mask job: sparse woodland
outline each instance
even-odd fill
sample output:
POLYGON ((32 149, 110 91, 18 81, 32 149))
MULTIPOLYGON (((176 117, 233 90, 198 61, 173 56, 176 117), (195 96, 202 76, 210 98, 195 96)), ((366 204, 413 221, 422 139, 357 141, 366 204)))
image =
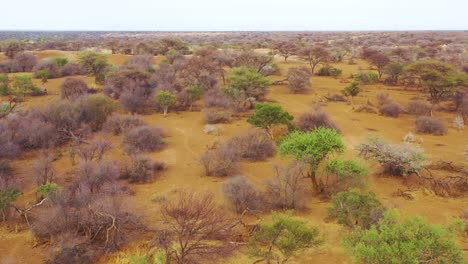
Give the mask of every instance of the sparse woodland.
POLYGON ((135 33, 130 37, 108 32, 43 33, 39 32, 0 32, 0 259, 1 263, 167 263, 465 263, 468 258, 468 131, 468 51, 467 32, 232 32, 223 34, 135 33))

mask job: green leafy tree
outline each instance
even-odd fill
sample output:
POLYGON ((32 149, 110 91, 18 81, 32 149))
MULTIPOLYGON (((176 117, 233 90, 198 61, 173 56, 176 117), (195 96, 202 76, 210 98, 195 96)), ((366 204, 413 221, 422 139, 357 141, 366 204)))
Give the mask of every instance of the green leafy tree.
POLYGON ((9 95, 11 91, 10 90, 10 81, 7 75, 5 74, 1 74, 0 72, 0 95, 9 95))
POLYGON ((116 110, 116 105, 113 100, 106 96, 101 94, 94 94, 88 96, 84 98, 79 102, 80 110, 81 120, 89 124, 93 131, 97 131, 101 129, 102 126, 107 119, 108 116, 116 110))
POLYGON ((424 89, 428 91, 430 95, 433 104, 437 104, 448 96, 454 94, 463 81, 461 75, 449 64, 443 62, 431 60, 427 60, 425 61, 419 61, 411 64, 406 68, 406 72, 414 76, 419 79, 424 89))
POLYGON ((360 188, 366 186, 367 180, 368 171, 367 167, 363 164, 359 162, 353 160, 349 160, 338 158, 336 158, 331 160, 326 163, 324 168, 326 176, 324 180, 321 180, 323 187, 328 194, 333 194, 337 192, 346 190, 350 188, 360 188))
POLYGON ((54 58, 53 61, 54 63, 60 67, 62 67, 66 65, 69 61, 68 58, 64 57, 56 57, 58 58, 54 58))
POLYGON ((40 90, 39 89, 33 82, 31 76, 27 75, 17 75, 13 77, 13 82, 12 86, 15 94, 25 97, 25 96, 28 92, 32 92, 40 90))
POLYGON ((166 116, 168 111, 169 107, 173 106, 176 102, 176 98, 171 92, 163 90, 162 90, 158 92, 155 97, 155 100, 158 106, 160 106, 163 110, 164 116, 166 116))
POLYGON ((55 183, 47 183, 37 187, 36 192, 38 196, 42 198, 46 198, 51 196, 55 194, 59 191, 59 185, 58 185, 55 183))
POLYGON ((279 152, 284 155, 289 155, 300 161, 307 163, 310 166, 306 176, 311 179, 313 187, 316 193, 322 193, 324 189, 321 189, 322 184, 317 179, 317 172, 322 161, 331 155, 337 153, 341 153, 345 150, 345 146, 341 138, 340 134, 333 129, 320 127, 311 132, 307 132, 295 131, 285 136, 281 141, 279 147, 279 152))
POLYGON ((385 209, 373 192, 362 192, 356 188, 336 194, 332 199, 330 207, 328 207, 328 215, 331 219, 335 219, 340 224, 351 227, 370 228, 372 224, 376 224, 382 216, 385 209))
POLYGON ((249 242, 249 255, 260 259, 256 260, 255 263, 265 262, 266 263, 285 263, 292 257, 302 250, 320 245, 322 242, 319 236, 319 232, 318 228, 308 226, 304 221, 294 218, 289 214, 285 214, 273 213, 272 222, 261 224, 259 230, 254 234, 249 242))
POLYGON ((203 94, 203 87, 196 85, 195 85, 185 90, 188 95, 189 95, 190 99, 190 106, 189 110, 192 111, 193 103, 200 99, 202 99, 201 98, 203 94))
POLYGON ((352 82, 342 90, 342 93, 346 96, 350 96, 352 104, 354 104, 353 102, 353 98, 359 94, 361 91, 362 93, 362 88, 360 87, 358 82, 354 81, 352 82))
POLYGON ((47 70, 38 70, 35 74, 36 78, 38 78, 42 80, 40 81, 44 84, 48 82, 48 80, 51 76, 50 72, 47 70))
POLYGON ((283 110, 281 106, 277 104, 265 103, 257 103, 255 107, 255 111, 247 120, 247 122, 255 126, 260 127, 265 129, 272 138, 272 134, 271 129, 273 125, 280 124, 291 126, 291 122, 294 117, 287 112, 283 110))
POLYGON ((326 63, 330 61, 331 59, 331 55, 329 51, 329 50, 322 46, 308 46, 301 48, 298 52, 299 58, 303 60, 308 63, 311 70, 311 75, 313 75, 316 67, 317 65, 326 63))
POLYGON ((17 200, 18 198, 22 193, 20 190, 13 188, 8 188, 6 189, 1 189, 0 192, 0 211, 2 212, 3 220, 4 222, 6 218, 5 210, 9 207, 11 203, 17 200))
POLYGON ((392 62, 384 67, 383 69, 383 73, 387 74, 389 77, 389 83, 393 85, 397 85, 400 77, 404 72, 404 65, 400 63, 396 62, 392 62))
POLYGON ((105 74, 107 70, 110 65, 108 62, 108 57, 104 54, 99 53, 94 51, 82 51, 78 56, 78 61, 84 68, 88 74, 95 77, 95 83, 103 83, 105 78, 105 74))
POLYGON ((267 92, 267 88, 271 81, 268 77, 266 77, 252 69, 245 67, 237 67, 232 69, 228 77, 228 86, 224 88, 224 92, 233 99, 238 102, 238 104, 250 102, 252 107, 252 101, 249 99, 261 100, 265 96, 267 92))
POLYGON ((343 243, 348 252, 352 255, 356 263, 403 264, 440 263, 460 264, 464 263, 462 251, 455 243, 453 230, 441 226, 428 224, 423 218, 417 217, 404 220, 400 219, 396 211, 389 210, 385 213, 383 219, 376 225, 367 230, 358 228, 344 239, 343 243))

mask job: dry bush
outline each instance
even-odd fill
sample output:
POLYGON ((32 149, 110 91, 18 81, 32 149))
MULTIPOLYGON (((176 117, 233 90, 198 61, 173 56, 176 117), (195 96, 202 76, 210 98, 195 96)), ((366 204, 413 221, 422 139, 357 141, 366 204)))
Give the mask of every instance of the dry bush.
POLYGON ((89 142, 82 142, 72 147, 70 155, 73 163, 76 154, 82 161, 98 161, 102 160, 105 153, 112 149, 112 144, 111 142, 100 137, 98 137, 89 142))
POLYGON ((179 192, 174 200, 168 201, 162 204, 161 209, 161 213, 164 224, 163 230, 159 231, 158 237, 153 244, 163 249, 167 254, 167 258, 171 262, 180 263, 205 263, 210 261, 214 261, 220 258, 229 256, 235 248, 235 244, 231 243, 230 240, 234 233, 233 231, 234 225, 232 220, 228 218, 228 215, 216 205, 213 195, 209 193, 204 193, 200 194, 184 190, 179 192))
POLYGON ((401 106, 397 103, 392 101, 381 105, 381 106, 379 110, 380 114, 385 115, 383 116, 397 117, 401 114, 403 110, 401 106))
POLYGON ((220 109, 212 108, 208 108, 203 111, 204 113, 204 119, 206 124, 207 124, 230 123, 232 118, 232 112, 229 110, 220 109))
POLYGON ((341 129, 338 126, 330 117, 328 113, 320 109, 316 109, 316 110, 308 112, 301 114, 295 124, 300 130, 305 131, 311 131, 319 127, 331 128, 335 130, 339 133, 341 133, 341 129))
POLYGON ((159 150, 163 148, 165 144, 163 140, 164 134, 163 130, 158 127, 140 126, 132 129, 124 133, 123 143, 123 147, 126 152, 131 153, 147 152, 159 150))
POLYGON ((237 213, 241 213, 247 210, 259 210, 267 204, 263 201, 260 193, 257 189, 255 185, 244 176, 237 176, 231 179, 230 179, 224 183, 222 189, 224 196, 229 203, 237 213))
POLYGON ((235 174, 238 170, 239 165, 238 162, 240 158, 237 151, 233 149, 229 148, 225 146, 221 146, 220 148, 209 150, 202 154, 200 158, 200 163, 204 166, 206 176, 227 176, 235 174))
POLYGON ((391 102, 391 100, 389 94, 385 92, 379 92, 376 94, 376 98, 379 105, 381 106, 390 102, 391 102))
POLYGON ((98 162, 92 161, 82 161, 79 166, 77 174, 78 178, 76 184, 88 188, 90 192, 95 193, 99 192, 102 186, 106 184, 114 181, 120 177, 120 170, 118 166, 115 162, 107 161, 102 161, 98 162))
POLYGON ((133 212, 127 211, 122 208, 121 203, 117 196, 104 193, 93 194, 86 190, 82 189, 66 189, 58 194, 39 209, 36 215, 32 231, 37 238, 48 241, 54 249, 49 260, 50 263, 73 263, 73 261, 78 261, 75 263, 83 263, 87 260, 91 263, 96 261, 96 258, 103 254, 117 250, 124 244, 130 240, 130 238, 142 233, 144 226, 138 222, 138 218, 133 212))
POLYGON ((61 98, 63 99, 67 99, 74 100, 82 96, 87 94, 89 88, 85 81, 83 79, 75 77, 68 77, 60 86, 61 94, 61 98))
POLYGON ((7 122, 0 120, 0 159, 13 159, 17 157, 21 152, 21 148, 16 143, 12 141, 12 134, 10 130, 9 129, 7 122))
POLYGON ((72 62, 69 62, 63 66, 60 70, 61 76, 66 76, 83 75, 87 72, 86 71, 80 64, 72 62))
POLYGON ((307 91, 311 89, 311 84, 310 80, 311 74, 309 69, 305 67, 293 67, 288 70, 287 77, 288 83, 287 87, 294 93, 302 93, 307 91))
POLYGON ((14 115, 10 115, 7 120, 10 132, 12 136, 10 139, 23 149, 35 149, 40 148, 51 147, 55 146, 58 142, 58 138, 59 136, 53 125, 27 114, 25 115, 16 114, 14 115))
POLYGON ((274 143, 270 136, 263 130, 259 129, 249 129, 244 133, 240 135, 235 136, 228 140, 225 144, 225 148, 228 148, 236 152, 239 157, 253 161, 257 161, 264 160, 275 155, 276 153, 276 148, 274 143))
POLYGON ((13 169, 10 164, 7 160, 0 160, 0 179, 4 182, 8 181, 14 178, 14 173, 13 169))
POLYGON ((216 107, 220 108, 233 109, 236 107, 236 103, 218 89, 211 89, 207 91, 206 92, 204 98, 204 107, 212 107, 216 108, 216 107))
POLYGON ((445 122, 442 120, 434 117, 424 116, 419 116, 416 120, 416 132, 425 134, 442 135, 446 134, 447 132, 447 128, 445 122))
POLYGON ((125 68, 126 67, 133 67, 143 71, 150 71, 154 62, 153 61, 153 57, 150 55, 135 55, 131 57, 124 63, 125 68))
POLYGON ((130 164, 124 167, 121 174, 121 178, 128 180, 131 183, 143 183, 152 181, 156 177, 158 173, 166 169, 166 165, 163 163, 158 161, 154 161, 148 157, 144 156, 135 156, 130 159, 130 164))
POLYGON ((53 182, 56 172, 54 167, 53 164, 55 157, 52 153, 48 152, 41 153, 41 156, 36 160, 34 162, 32 166, 32 170, 33 174, 36 178, 36 182, 37 186, 38 186, 53 182))
POLYGON ((148 95, 144 88, 140 87, 138 87, 133 90, 127 90, 123 91, 120 95, 119 100, 122 106, 127 110, 132 113, 144 113, 150 104, 148 95))
POLYGON ((406 110, 409 114, 418 115, 430 115, 431 111, 431 104, 425 101, 421 100, 410 100, 407 105, 406 110))
POLYGON ((58 143, 62 143, 66 142, 71 139, 77 140, 81 140, 88 135, 92 131, 89 127, 82 123, 80 109, 73 103, 69 101, 63 100, 58 101, 54 101, 50 103, 45 106, 38 109, 31 113, 33 117, 38 119, 49 124, 53 125, 58 136, 58 143))
POLYGON ((406 143, 402 144, 390 144, 379 138, 375 137, 372 137, 367 139, 362 143, 357 146, 357 148, 359 155, 366 159, 373 159, 382 165, 385 173, 392 175, 397 175, 406 177, 412 173, 418 173, 428 165, 427 158, 423 149, 416 145, 406 143))
POLYGON ((109 117, 103 125, 103 129, 105 132, 112 133, 115 135, 118 135, 127 131, 134 128, 141 126, 147 126, 146 122, 135 116, 127 115, 114 114, 109 117))
POLYGON ((37 62, 37 58, 30 52, 20 52, 15 55, 13 59, 12 64, 16 71, 25 72, 30 72, 36 64, 37 62))
POLYGON ((303 209, 305 205, 305 190, 304 177, 303 173, 305 169, 305 164, 299 163, 294 163, 288 166, 283 166, 275 165, 276 176, 266 182, 266 188, 264 200, 271 204, 273 208, 290 209, 303 209))
POLYGON ((136 68, 130 68, 122 67, 112 72, 106 77, 105 84, 104 93, 116 99, 120 97, 122 93, 127 92, 131 93, 140 88, 146 91, 145 95, 151 95, 150 79, 151 75, 146 71, 136 68))

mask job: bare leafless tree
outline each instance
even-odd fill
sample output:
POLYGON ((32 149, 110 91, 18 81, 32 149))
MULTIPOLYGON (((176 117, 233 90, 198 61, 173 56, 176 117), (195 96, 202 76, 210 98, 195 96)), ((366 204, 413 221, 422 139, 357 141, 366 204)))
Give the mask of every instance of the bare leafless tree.
POLYGON ((295 162, 287 166, 274 165, 276 176, 266 182, 265 200, 272 204, 273 207, 284 209, 300 209, 304 207, 305 198, 304 177, 304 173, 306 165, 302 163, 295 162))
POLYGON ((180 264, 191 263, 205 263, 215 261, 221 257, 228 256, 235 248, 234 244, 229 242, 232 235, 234 225, 232 220, 228 218, 226 212, 222 211, 215 203, 212 194, 208 193, 196 193, 192 191, 185 190, 181 190, 174 201, 169 201, 163 204, 161 208, 161 213, 166 228, 160 231, 155 243, 166 250, 168 259, 180 264))

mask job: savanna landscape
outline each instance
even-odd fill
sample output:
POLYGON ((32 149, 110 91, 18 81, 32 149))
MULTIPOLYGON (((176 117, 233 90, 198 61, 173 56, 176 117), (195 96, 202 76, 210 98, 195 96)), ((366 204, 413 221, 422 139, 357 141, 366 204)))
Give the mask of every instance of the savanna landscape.
POLYGON ((468 129, 468 35, 467 31, 231 32, 6 32, 0 33, 0 263, 117 263, 121 264, 170 263, 466 263, 468 259, 468 129))

